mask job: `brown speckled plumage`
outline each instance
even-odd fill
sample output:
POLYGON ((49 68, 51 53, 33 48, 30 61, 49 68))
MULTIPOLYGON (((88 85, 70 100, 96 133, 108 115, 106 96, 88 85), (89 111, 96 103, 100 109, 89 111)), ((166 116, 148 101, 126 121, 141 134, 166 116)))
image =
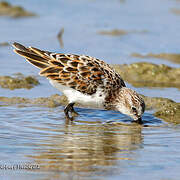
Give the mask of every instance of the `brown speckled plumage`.
POLYGON ((115 72, 113 68, 105 62, 95 58, 89 56, 68 54, 54 53, 49 52, 40 50, 36 48, 31 47, 27 48, 17 43, 13 44, 17 48, 15 52, 23 56, 31 63, 41 69, 40 75, 54 80, 63 85, 68 86, 74 89, 83 93, 91 95, 95 93, 98 87, 102 88, 103 91, 108 95, 106 99, 113 98, 113 92, 122 87, 125 87, 125 83, 119 74, 115 72))

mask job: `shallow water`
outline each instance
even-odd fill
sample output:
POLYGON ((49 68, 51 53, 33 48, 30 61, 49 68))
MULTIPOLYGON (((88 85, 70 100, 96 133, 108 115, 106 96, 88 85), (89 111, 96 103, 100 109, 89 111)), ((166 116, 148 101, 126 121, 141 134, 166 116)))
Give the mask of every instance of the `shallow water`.
POLYGON ((0 142, 3 146, 0 147, 0 152, 1 164, 11 165, 20 164, 31 164, 38 165, 40 169, 26 171, 17 169, 15 175, 13 170, 6 170, 4 175, 9 177, 14 176, 18 179, 20 174, 26 174, 32 179, 57 178, 69 179, 73 178, 86 179, 118 179, 119 177, 131 179, 129 178, 136 176, 139 178, 143 175, 149 174, 149 179, 157 176, 162 177, 170 178, 172 175, 163 171, 168 170, 174 171, 173 176, 180 175, 178 171, 180 160, 177 156, 179 152, 180 142, 176 140, 180 138, 180 130, 177 126, 173 127, 154 117, 149 112, 145 113, 143 118, 147 127, 143 127, 139 125, 130 123, 130 119, 121 114, 110 111, 105 111, 84 109, 76 108, 80 115, 73 123, 67 124, 64 119, 63 108, 56 108, 52 109, 35 107, 22 108, 12 107, 1 107, 1 113, 0 117, 3 121, 0 122, 1 131, 0 134, 0 142), (41 174, 41 178, 37 178, 37 174, 41 174))
MULTIPOLYGON (((63 107, 54 108, 30 107, 8 106, 0 106, 0 179, 31 179, 35 180, 50 179, 70 179, 77 180, 92 179, 96 180, 107 179, 117 180, 122 179, 142 179, 179 180, 180 173, 179 169, 180 165, 180 125, 168 124, 162 120, 154 117, 152 111, 146 111, 143 117, 146 126, 142 126, 131 123, 130 118, 116 112, 76 108, 80 115, 76 118, 74 122, 69 124, 65 121, 63 107), (21 169, 11 170, 12 165, 22 165, 27 164, 37 165, 37 168, 33 170, 25 170, 21 169), (7 165, 10 169, 3 170, 3 165, 7 165)), ((6 41, 10 42, 17 41, 27 45, 34 46, 51 51, 58 51, 85 54, 97 57, 113 64, 131 63, 139 61, 146 61, 159 64, 163 63, 173 67, 180 67, 180 65, 176 64, 160 59, 139 59, 131 57, 130 54, 136 52, 141 54, 166 52, 173 53, 179 53, 180 25, 180 17, 171 13, 170 9, 175 7, 180 9, 180 3, 174 0, 153 0, 149 1, 139 0, 125 0, 123 4, 118 0, 109 1, 107 0, 82 0, 74 1, 56 0, 52 1, 46 0, 42 2, 36 0, 26 1, 10 0, 11 4, 21 5, 30 11, 36 12, 39 16, 31 18, 13 19, 6 17, 0 17, 0 42, 6 41), (145 33, 132 33, 119 37, 99 35, 97 32, 104 30, 111 30, 114 29, 121 29, 129 31, 148 31, 145 33), (65 30, 63 37, 64 49, 60 48, 56 35, 63 26, 65 30)), ((49 85, 46 79, 38 76, 38 70, 26 62, 25 60, 13 53, 11 47, 0 47, 0 75, 11 75, 14 73, 20 72, 26 75, 33 75, 37 76, 41 84, 30 90, 21 89, 12 91, 0 88, 0 96, 12 97, 16 96, 32 98, 35 97, 46 97, 59 92, 49 85)), ((132 87, 142 94, 150 96, 167 97, 180 102, 179 90, 175 88, 135 88, 128 84, 128 87, 132 87)))

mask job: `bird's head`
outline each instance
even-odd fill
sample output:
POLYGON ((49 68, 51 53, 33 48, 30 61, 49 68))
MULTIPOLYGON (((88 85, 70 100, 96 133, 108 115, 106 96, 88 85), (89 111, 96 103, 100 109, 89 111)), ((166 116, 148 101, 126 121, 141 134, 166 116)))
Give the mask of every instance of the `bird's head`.
POLYGON ((115 108, 122 113, 127 115, 131 117, 135 122, 142 123, 142 121, 141 117, 145 110, 145 103, 142 97, 135 91, 131 89, 124 87, 120 89, 118 94, 118 98, 116 103, 116 107, 115 108))

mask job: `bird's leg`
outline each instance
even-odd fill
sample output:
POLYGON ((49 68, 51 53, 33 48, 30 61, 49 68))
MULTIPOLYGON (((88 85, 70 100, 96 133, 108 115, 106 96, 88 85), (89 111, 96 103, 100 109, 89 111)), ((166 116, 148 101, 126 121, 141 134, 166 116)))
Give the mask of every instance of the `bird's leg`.
POLYGON ((69 116, 69 112, 76 114, 74 115, 78 115, 78 114, 74 109, 73 107, 75 103, 70 103, 65 107, 64 111, 65 115, 68 120, 74 120, 72 119, 74 118, 69 116))
POLYGON ((68 120, 73 120, 73 118, 69 116, 69 112, 72 107, 70 107, 74 104, 72 103, 70 103, 65 107, 64 111, 65 115, 68 120))
POLYGON ((74 106, 75 103, 72 103, 70 111, 71 112, 73 116, 78 116, 79 114, 75 111, 73 106, 74 106))

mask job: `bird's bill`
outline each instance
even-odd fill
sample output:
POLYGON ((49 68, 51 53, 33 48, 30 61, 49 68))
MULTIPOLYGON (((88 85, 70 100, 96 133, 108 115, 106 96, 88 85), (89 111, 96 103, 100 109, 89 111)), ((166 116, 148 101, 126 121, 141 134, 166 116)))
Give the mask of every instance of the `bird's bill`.
POLYGON ((133 122, 140 124, 143 124, 142 119, 140 116, 138 119, 134 119, 133 122))

